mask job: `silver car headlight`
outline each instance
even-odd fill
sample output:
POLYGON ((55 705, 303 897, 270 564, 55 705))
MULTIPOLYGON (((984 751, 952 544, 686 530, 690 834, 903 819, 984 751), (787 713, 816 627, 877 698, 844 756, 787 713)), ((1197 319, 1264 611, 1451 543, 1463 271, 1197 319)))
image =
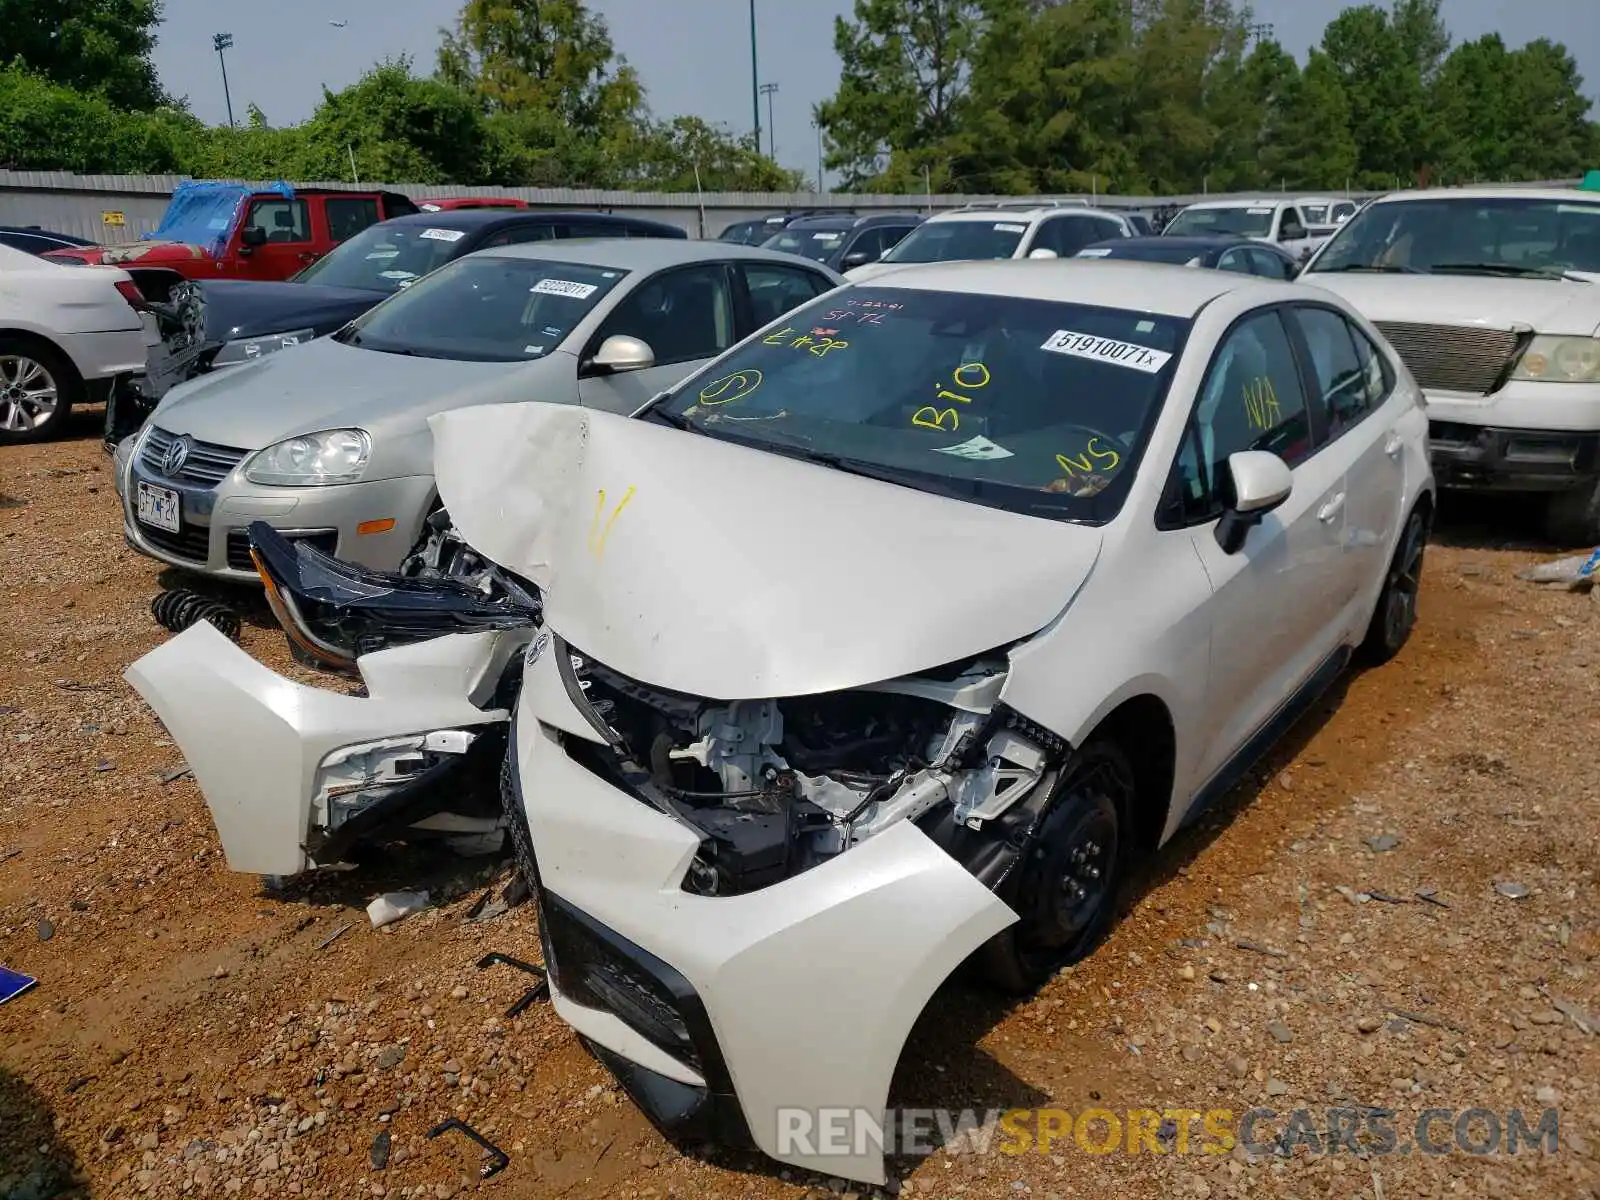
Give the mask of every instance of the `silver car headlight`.
POLYGON ((212 360, 213 367, 225 366, 254 360, 277 351, 311 340, 315 337, 315 331, 310 328, 232 340, 225 343, 212 360))
POLYGON ((290 438, 270 446, 256 454, 250 461, 244 473, 246 479, 253 483, 272 486, 315 486, 353 483, 360 479, 370 454, 371 442, 369 435, 361 429, 334 429, 290 438))
POLYGON ((1513 372, 1512 379, 1550 382, 1577 383, 1600 383, 1600 338, 1584 336, 1563 336, 1541 335, 1534 338, 1513 372))

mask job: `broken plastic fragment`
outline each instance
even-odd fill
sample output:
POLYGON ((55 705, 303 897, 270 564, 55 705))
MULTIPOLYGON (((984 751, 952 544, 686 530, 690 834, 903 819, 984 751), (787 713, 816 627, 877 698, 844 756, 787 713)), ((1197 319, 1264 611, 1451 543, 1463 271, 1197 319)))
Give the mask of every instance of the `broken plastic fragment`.
POLYGON ((375 929, 398 921, 427 907, 429 902, 429 892, 392 892, 379 896, 368 905, 366 910, 375 929))

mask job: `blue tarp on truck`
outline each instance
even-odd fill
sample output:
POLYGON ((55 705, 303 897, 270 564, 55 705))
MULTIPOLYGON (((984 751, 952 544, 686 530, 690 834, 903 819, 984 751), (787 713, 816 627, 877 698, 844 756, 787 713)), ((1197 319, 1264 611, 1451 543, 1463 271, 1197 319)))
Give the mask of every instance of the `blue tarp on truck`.
POLYGON ((245 202, 250 196, 265 192, 293 198, 293 187, 281 181, 259 189, 238 184, 206 181, 187 181, 179 184, 157 229, 145 235, 143 240, 180 242, 199 246, 209 257, 216 258, 222 255, 245 202))

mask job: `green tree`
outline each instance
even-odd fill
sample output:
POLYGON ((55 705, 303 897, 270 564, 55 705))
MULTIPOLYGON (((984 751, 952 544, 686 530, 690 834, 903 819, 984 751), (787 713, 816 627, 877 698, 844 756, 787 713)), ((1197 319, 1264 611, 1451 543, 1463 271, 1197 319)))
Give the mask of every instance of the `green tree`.
POLYGON ((854 0, 853 19, 835 18, 834 41, 841 65, 840 85, 834 96, 816 107, 816 117, 831 146, 826 165, 842 174, 845 188, 862 187, 887 172, 896 188, 920 178, 923 168, 939 166, 941 179, 948 174, 946 140, 957 132, 970 80, 969 61, 985 20, 985 4, 977 0, 854 0))
POLYGON ((1262 170, 1268 184, 1299 190, 1342 190, 1354 182, 1359 154, 1351 129, 1351 109, 1339 69, 1327 55, 1313 48, 1305 67, 1285 91, 1278 120, 1261 147, 1262 170))
POLYGON ((174 108, 150 114, 131 114, 116 108, 101 95, 88 94, 15 68, 0 69, 0 166, 16 169, 63 170, 84 173, 168 173, 181 170, 183 148, 203 129, 192 117, 174 108))
POLYGON ((693 116, 680 116, 667 121, 643 123, 633 138, 619 149, 614 186, 663 191, 796 191, 802 186, 802 173, 781 169, 770 157, 756 153, 751 142, 693 116))
POLYGON ((1362 185, 1390 188, 1397 178, 1405 182, 1415 181, 1435 161, 1450 154, 1447 142, 1442 145, 1439 126, 1429 111, 1420 58, 1429 52, 1425 39, 1413 29, 1405 37, 1382 8, 1370 4, 1343 10, 1326 28, 1321 46, 1337 71, 1350 108, 1350 131, 1356 145, 1362 185))
POLYGON ((1267 169, 1264 154, 1280 138, 1284 123, 1292 118, 1301 75, 1293 57, 1274 39, 1262 39, 1236 65, 1226 60, 1215 72, 1217 77, 1209 92, 1208 115, 1218 134, 1203 185, 1214 191, 1244 191, 1278 185, 1279 178, 1267 169))
POLYGON ((152 110, 166 102, 150 57, 161 16, 161 0, 0 0, 0 66, 22 65, 42 77, 86 93, 102 96, 114 107, 136 110, 152 110))
POLYGON ((582 0, 466 0, 454 32, 444 31, 438 58, 438 77, 444 82, 478 96, 490 111, 540 111, 549 113, 581 133, 606 136, 638 117, 644 95, 635 71, 616 55, 605 19, 590 12, 582 0))

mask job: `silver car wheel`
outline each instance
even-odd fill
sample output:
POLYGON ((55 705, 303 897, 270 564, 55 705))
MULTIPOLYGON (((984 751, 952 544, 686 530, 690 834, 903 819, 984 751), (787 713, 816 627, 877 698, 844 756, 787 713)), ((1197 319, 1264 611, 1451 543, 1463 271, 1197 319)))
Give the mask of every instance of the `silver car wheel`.
POLYGON ((0 430, 23 434, 38 429, 53 417, 58 405, 57 382, 45 366, 26 355, 0 355, 0 430))

